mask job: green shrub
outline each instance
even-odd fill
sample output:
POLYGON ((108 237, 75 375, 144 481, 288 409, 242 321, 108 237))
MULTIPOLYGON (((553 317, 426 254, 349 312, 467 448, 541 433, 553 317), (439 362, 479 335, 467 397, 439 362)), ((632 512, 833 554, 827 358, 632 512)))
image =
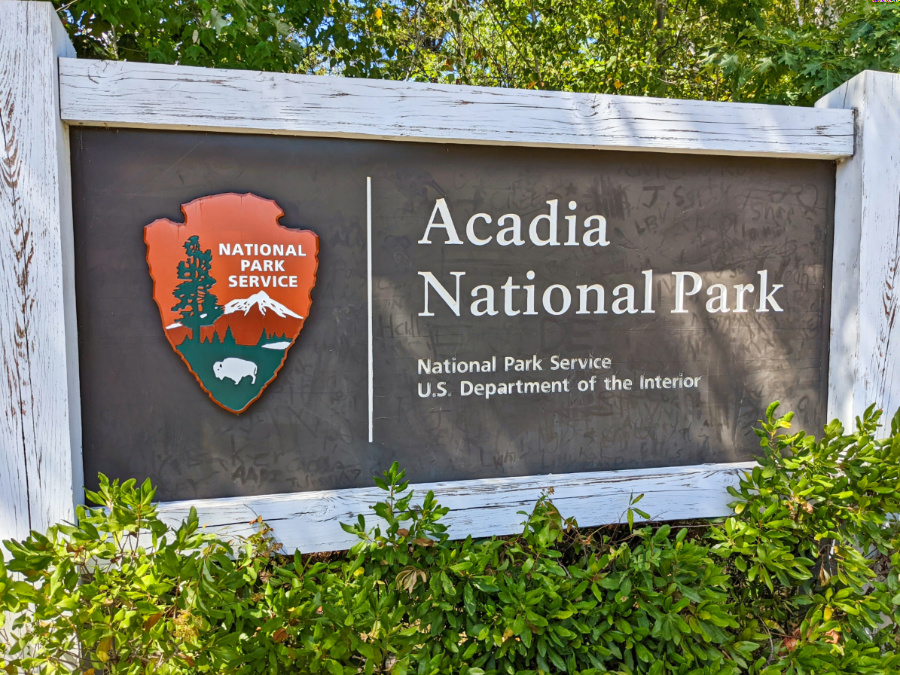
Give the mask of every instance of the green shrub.
POLYGON ((900 411, 893 417, 889 438, 878 441, 875 435, 881 413, 870 406, 851 434, 836 420, 827 425, 822 439, 800 433, 786 436, 779 431, 790 427, 791 414, 775 419, 775 403, 758 433, 764 453, 757 466, 732 493, 738 500, 733 506, 736 515, 709 530, 714 552, 727 560, 733 585, 734 614, 745 633, 754 632, 767 643, 755 666, 773 673, 891 673, 900 670, 899 640, 900 618, 900 528, 895 517, 900 511, 900 411))
POLYGON ((896 519, 900 478, 900 413, 894 417, 888 439, 875 438, 879 413, 870 408, 851 434, 831 422, 821 440, 802 434, 787 435, 791 415, 777 419, 773 403, 759 431, 764 455, 735 491, 734 516, 718 521, 633 526, 639 496, 632 500, 626 524, 584 530, 558 512, 549 493, 537 501, 519 536, 450 542, 440 519, 448 512, 429 494, 418 505, 397 465, 375 480, 386 496, 374 509, 380 524, 370 528, 362 517, 344 529, 360 536, 360 543, 347 553, 285 556, 261 522, 255 535, 228 540, 200 529, 195 512, 175 530, 160 521, 153 506, 153 486, 102 479, 100 491, 86 494, 97 508, 78 508, 78 525, 60 525, 20 542, 5 542, 12 557, 0 566, 0 609, 18 615, 6 628, 7 652, 0 664, 7 672, 166 673, 396 673, 480 675, 486 673, 710 673, 889 673, 898 671, 900 532, 896 519))

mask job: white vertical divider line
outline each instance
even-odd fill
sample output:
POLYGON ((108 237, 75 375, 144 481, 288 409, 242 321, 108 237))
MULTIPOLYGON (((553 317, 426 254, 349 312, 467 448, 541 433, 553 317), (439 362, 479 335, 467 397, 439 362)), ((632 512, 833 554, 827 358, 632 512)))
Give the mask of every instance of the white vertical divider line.
POLYGON ((367 358, 368 366, 368 442, 373 443, 374 385, 373 350, 373 283, 372 260, 372 195, 371 190, 372 184, 371 177, 367 177, 367 278, 368 300, 368 354, 367 358))

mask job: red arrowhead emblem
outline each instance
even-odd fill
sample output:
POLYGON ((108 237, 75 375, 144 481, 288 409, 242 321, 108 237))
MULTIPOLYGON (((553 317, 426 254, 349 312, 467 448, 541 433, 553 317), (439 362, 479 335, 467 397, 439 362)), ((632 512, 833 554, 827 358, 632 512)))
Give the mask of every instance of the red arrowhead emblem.
POLYGON ((154 298, 159 309, 166 338, 210 397, 221 407, 237 414, 247 409, 276 376, 303 327, 310 310, 317 269, 318 237, 313 231, 292 229, 278 224, 283 212, 276 202, 253 195, 228 193, 203 197, 182 206, 184 224, 161 218, 143 228, 154 298))

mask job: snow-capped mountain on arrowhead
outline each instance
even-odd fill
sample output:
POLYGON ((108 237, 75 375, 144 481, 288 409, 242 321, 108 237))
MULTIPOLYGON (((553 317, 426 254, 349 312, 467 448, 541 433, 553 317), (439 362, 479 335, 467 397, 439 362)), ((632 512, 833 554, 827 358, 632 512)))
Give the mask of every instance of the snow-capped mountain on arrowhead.
MULTIPOLYGON (((303 325, 304 318, 270 297, 265 291, 261 291, 247 298, 233 300, 223 305, 223 314, 213 325, 201 327, 201 339, 205 341, 213 338, 217 333, 219 340, 224 340, 229 328, 237 344, 244 345, 256 345, 259 341, 264 328, 267 338, 283 336, 292 341, 297 337, 303 325)), ((190 335, 188 329, 176 323, 166 327, 177 344, 190 335)))
POLYGON ((247 298, 232 300, 223 306, 223 315, 210 327, 203 329, 203 335, 217 333, 220 339, 224 339, 229 328, 236 342, 243 345, 256 345, 259 341, 264 329, 268 338, 283 336, 292 341, 297 337, 303 325, 304 318, 271 298, 263 290, 247 298))
POLYGON ((295 313, 285 306, 269 297, 265 291, 261 291, 245 299, 236 299, 229 302, 224 305, 223 309, 225 315, 237 312, 242 312, 246 316, 254 307, 263 315, 267 314, 267 310, 272 310, 279 318, 291 317, 302 321, 305 318, 295 313))

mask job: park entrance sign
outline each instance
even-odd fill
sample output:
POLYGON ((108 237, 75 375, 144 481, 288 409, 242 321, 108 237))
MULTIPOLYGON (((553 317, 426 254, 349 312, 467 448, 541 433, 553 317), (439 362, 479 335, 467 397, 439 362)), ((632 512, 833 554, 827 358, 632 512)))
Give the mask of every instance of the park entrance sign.
POLYGON ((83 483, 93 486, 97 474, 154 479, 166 518, 181 519, 193 505, 209 526, 241 531, 260 515, 286 547, 313 553, 355 543, 340 527, 379 498, 369 478, 398 460, 419 490, 435 490, 454 536, 504 534, 519 530, 522 510, 550 488, 561 511, 586 526, 619 520, 633 494, 646 493, 642 508, 661 520, 727 514, 727 491, 758 451, 752 426, 774 398, 796 413, 796 427, 814 432, 832 415, 848 421, 871 399, 897 407, 896 313, 898 201, 871 196, 861 186, 863 161, 896 183, 895 153, 854 154, 854 104, 862 146, 894 90, 873 73, 862 75, 815 109, 391 83, 70 59, 48 4, 0 3, 0 59, 37 63, 48 75, 14 91, 17 148, 3 156, 21 168, 15 190, 41 197, 0 201, 0 211, 28 254, 7 256, 8 288, 26 278, 24 297, 3 324, 27 327, 3 337, 29 367, 11 379, 10 402, 24 412, 10 419, 0 490, 15 508, 4 537, 68 516, 83 483), (5 34, 10 17, 47 38, 34 55, 5 34))

